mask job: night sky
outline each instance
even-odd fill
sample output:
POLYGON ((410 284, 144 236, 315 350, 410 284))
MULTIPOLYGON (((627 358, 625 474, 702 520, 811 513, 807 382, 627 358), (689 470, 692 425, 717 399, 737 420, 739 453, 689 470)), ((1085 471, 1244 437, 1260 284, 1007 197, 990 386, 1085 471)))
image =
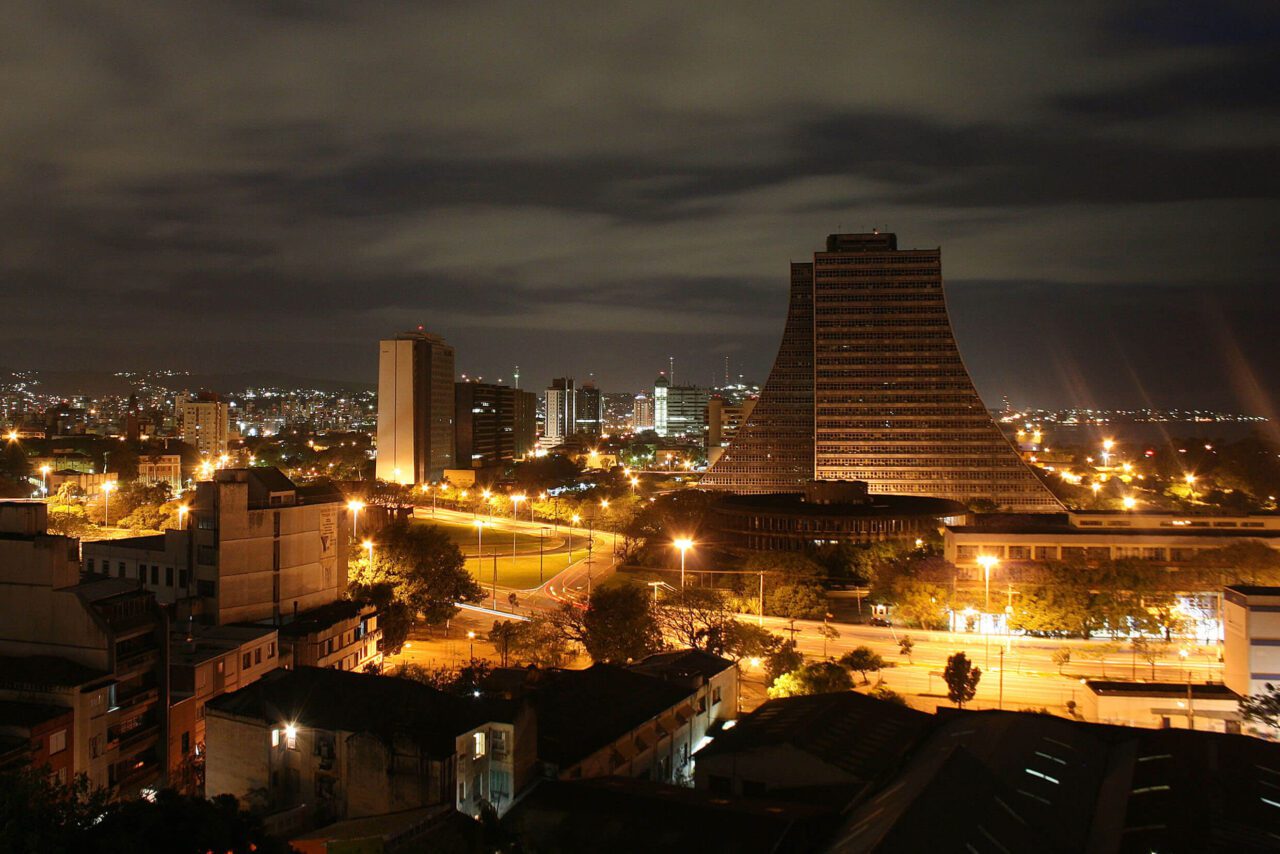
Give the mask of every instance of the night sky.
POLYGON ((607 390, 640 389, 675 355, 678 380, 707 383, 731 369, 763 382, 782 330, 789 260, 804 260, 831 231, 895 230, 901 247, 940 247, 959 346, 989 406, 1007 393, 1016 404, 1212 406, 1269 415, 1280 380, 1280 303, 1275 296, 1280 239, 1280 3, 959 3, 259 2, 59 2, 8 4, 0 32, 0 367, 278 371, 309 377, 373 381, 378 337, 422 323, 458 347, 458 370, 506 380, 519 362, 525 387, 543 387, 554 374, 595 375, 607 390))

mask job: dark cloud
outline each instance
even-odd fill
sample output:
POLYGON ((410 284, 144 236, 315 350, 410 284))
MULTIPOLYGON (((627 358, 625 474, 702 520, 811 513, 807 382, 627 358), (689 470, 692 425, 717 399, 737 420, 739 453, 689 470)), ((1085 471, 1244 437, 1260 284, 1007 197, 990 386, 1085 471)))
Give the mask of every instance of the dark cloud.
POLYGON ((1194 404, 1251 409, 1280 376, 1268 339, 1276 320, 1268 296, 1280 254, 1280 20, 1270 4, 974 3, 942 11, 932 3, 734 4, 440 4, 67 2, 13 9, 0 36, 0 361, 19 367, 179 367, 209 372, 262 367, 350 379, 372 379, 376 337, 422 323, 458 345, 460 370, 497 377, 519 362, 526 383, 592 371, 609 388, 640 387, 675 354, 684 376, 702 383, 730 368, 762 380, 773 357, 786 300, 787 264, 819 248, 828 231, 891 227, 904 245, 941 246, 963 353, 985 394, 1046 403, 1194 404), (1248 363, 1250 383, 1223 381, 1248 363))

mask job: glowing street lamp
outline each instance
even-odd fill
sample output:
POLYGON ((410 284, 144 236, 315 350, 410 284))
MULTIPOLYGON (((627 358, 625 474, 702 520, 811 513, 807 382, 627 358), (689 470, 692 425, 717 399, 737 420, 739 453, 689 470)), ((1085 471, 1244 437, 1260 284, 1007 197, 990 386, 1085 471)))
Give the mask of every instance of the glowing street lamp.
POLYGON ((370 539, 365 539, 362 543, 362 547, 366 550, 368 561, 372 564, 374 548, 374 542, 370 539))
POLYGON ((51 470, 50 466, 46 464, 41 466, 39 470, 42 476, 43 487, 42 485, 43 494, 47 497, 49 491, 48 486, 48 476, 51 470))
POLYGON ((984 643, 986 660, 984 664, 989 670, 989 628, 988 624, 990 611, 989 606, 990 571, 1000 562, 996 555, 978 555, 977 561, 983 568, 984 572, 985 586, 984 611, 984 643))
POLYGON ((688 550, 694 546, 694 542, 688 538, 678 538, 673 541, 673 546, 679 550, 681 559, 681 587, 684 588, 686 581, 685 566, 686 554, 688 550))
POLYGON ((101 488, 104 495, 104 527, 109 525, 109 495, 116 487, 116 481, 107 481, 102 484, 101 488))
POLYGON ((190 508, 184 504, 177 508, 179 524, 179 529, 185 529, 185 520, 190 508))
POLYGON ((512 503, 512 518, 514 522, 517 516, 519 505, 525 501, 527 497, 523 494, 517 494, 509 496, 512 503))
POLYGON ((466 633, 470 643, 470 660, 475 661, 474 652, 474 641, 476 637, 476 633, 474 630, 470 630, 466 633))
POLYGON ((352 520, 353 524, 352 533, 353 537, 358 535, 358 517, 359 513, 365 506, 364 502, 357 500, 352 500, 347 504, 348 508, 352 513, 352 520))
POLYGON ((1133 496, 1126 495, 1122 500, 1122 504, 1125 510, 1132 510, 1136 507, 1137 501, 1133 496))
POLYGON ((19 438, 19 433, 15 430, 10 430, 6 437, 9 442, 17 442, 19 438))

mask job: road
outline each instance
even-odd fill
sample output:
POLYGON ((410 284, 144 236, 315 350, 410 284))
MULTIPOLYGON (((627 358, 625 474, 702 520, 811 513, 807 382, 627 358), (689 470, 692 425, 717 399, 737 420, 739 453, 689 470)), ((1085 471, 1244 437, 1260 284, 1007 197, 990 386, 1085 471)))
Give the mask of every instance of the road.
MULTIPOLYGON (((1178 643, 1153 645, 1160 656, 1153 665, 1126 647, 1099 640, 1059 640, 911 630, 831 622, 839 637, 823 638, 823 622, 765 617, 762 625, 779 635, 794 637, 798 649, 809 659, 837 658, 858 646, 868 646, 893 666, 873 677, 899 693, 912 695, 912 705, 926 708, 947 703, 941 675, 948 656, 963 650, 983 673, 973 705, 979 708, 1046 708, 1061 712, 1069 700, 1078 701, 1084 678, 1173 682, 1222 680, 1222 667, 1213 648, 1195 647, 1183 660, 1178 643), (1071 650, 1072 660, 1060 668, 1052 656, 1063 647, 1071 650), (899 638, 908 633, 914 643, 910 658, 900 652, 899 638)), ((566 602, 582 604, 590 588, 617 569, 610 534, 573 527, 574 535, 595 537, 590 559, 585 555, 535 589, 519 591, 497 585, 497 613, 490 609, 492 595, 481 610, 463 610, 451 624, 448 654, 455 658, 468 655, 465 633, 474 630, 482 639, 499 616, 527 617, 530 613, 559 607, 566 602), (514 611, 507 596, 513 591, 518 598, 514 611)), ((496 530, 538 532, 546 523, 495 517, 492 524, 496 530)), ((435 517, 468 525, 474 514, 437 508, 435 517)), ((405 651, 405 661, 429 655, 438 658, 441 652, 416 652, 405 651)), ((419 508, 414 516, 427 522, 432 518, 431 508, 419 508)), ((744 622, 761 623, 759 616, 738 615, 744 622)), ((762 678, 748 668, 745 679, 762 678)), ((490 654, 486 641, 480 655, 490 654)))

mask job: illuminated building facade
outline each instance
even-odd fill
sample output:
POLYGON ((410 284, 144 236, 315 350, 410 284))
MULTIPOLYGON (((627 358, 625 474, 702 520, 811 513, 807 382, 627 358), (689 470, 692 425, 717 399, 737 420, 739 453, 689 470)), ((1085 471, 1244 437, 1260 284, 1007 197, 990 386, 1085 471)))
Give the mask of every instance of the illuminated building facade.
POLYGON ((830 234, 825 252, 814 253, 813 262, 792 263, 790 308, 779 353, 758 404, 736 440, 702 480, 703 487, 743 493, 799 492, 807 479, 865 481, 871 492, 944 498, 960 501, 987 499, 1004 508, 1021 512, 1060 511, 1059 503, 1019 457, 987 412, 962 362, 948 319, 942 284, 940 250, 898 250, 895 234, 830 234))
POLYGON ((445 469, 454 467, 454 349, 439 336, 418 330, 380 341, 376 473, 378 479, 400 483, 421 483, 441 480, 445 469))

